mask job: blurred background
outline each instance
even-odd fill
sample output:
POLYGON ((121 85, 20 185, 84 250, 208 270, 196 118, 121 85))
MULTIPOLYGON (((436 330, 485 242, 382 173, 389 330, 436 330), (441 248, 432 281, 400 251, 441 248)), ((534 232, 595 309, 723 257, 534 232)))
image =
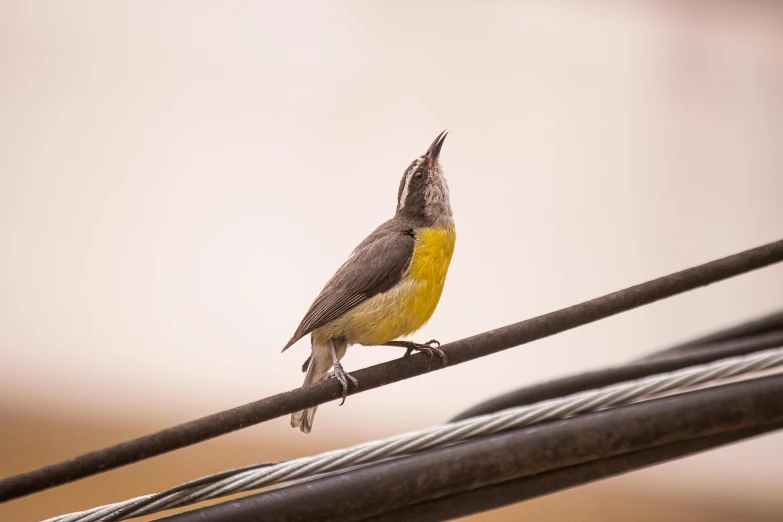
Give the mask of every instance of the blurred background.
MULTIPOLYGON (((457 246, 439 309, 415 339, 447 342, 547 312, 783 237, 783 7, 775 2, 628 2, 595 0, 536 2, 80 2, 1 1, 0 13, 0 477, 14 474, 299 386, 308 341, 279 353, 315 296, 360 239, 393 214, 402 170, 446 127, 450 130, 442 155, 458 229, 457 246)), ((783 302, 783 266, 775 266, 490 357, 322 406, 309 437, 280 419, 159 458, 0 506, 0 520, 34 520, 155 491, 204 474, 255 462, 299 456, 440 423, 480 400, 541 380, 621 363, 660 348, 779 308, 783 302)), ((475 520, 596 520, 768 521, 783 518, 783 434, 777 434, 485 514, 475 520)), ((342 363, 350 371, 401 356, 399 349, 353 347, 342 363)))

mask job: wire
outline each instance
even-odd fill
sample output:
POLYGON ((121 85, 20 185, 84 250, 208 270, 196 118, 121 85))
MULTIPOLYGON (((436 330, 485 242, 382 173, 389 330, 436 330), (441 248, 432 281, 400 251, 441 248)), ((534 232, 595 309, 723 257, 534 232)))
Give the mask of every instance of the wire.
MULTIPOLYGON (((497 483, 487 486, 429 499, 418 503, 388 510, 381 514, 358 518, 340 517, 343 522, 359 521, 388 522, 438 522, 457 518, 519 502, 590 482, 672 460, 778 430, 783 428, 783 421, 764 423, 755 427, 729 431, 720 434, 694 438, 612 456, 595 457, 587 462, 563 467, 497 483)), ((200 509, 158 520, 162 522, 207 522, 211 520, 223 522, 236 522, 211 510, 227 507, 225 503, 208 509, 210 514, 200 509)), ((274 505, 258 505, 257 511, 264 514, 264 520, 271 520, 266 515, 274 510, 274 505)), ((278 510, 290 515, 292 510, 278 501, 278 510)), ((354 506, 354 512, 359 514, 367 509, 366 505, 354 506)), ((295 486, 286 489, 291 489, 289 498, 299 494, 295 486)), ((235 512, 237 506, 244 498, 230 504, 235 512)), ((329 517, 327 510, 321 510, 323 518, 329 517)), ((640 408, 645 404, 637 404, 626 408, 640 408)), ((287 516, 288 521, 296 520, 293 516, 287 516)), ((309 504, 316 509, 324 507, 317 505, 309 504)), ((608 410, 614 414, 618 410, 608 410)), ((307 522, 315 522, 310 517, 307 522)), ((383 471, 376 469, 376 473, 383 471)))
MULTIPOLYGON (((480 510, 480 505, 469 506, 472 499, 458 496, 482 488, 527 477, 529 481, 518 495, 519 500, 543 494, 549 472, 651 449, 672 450, 674 444, 709 440, 714 436, 732 434, 736 439, 780 428, 783 421, 783 373, 656 399, 539 425, 492 434, 413 455, 395 458, 271 490, 157 519, 161 522, 301 522, 335 521, 346 522, 387 520, 387 515, 447 497, 470 513, 480 510)), ((444 520, 451 517, 443 515, 423 519, 444 520)), ((395 520, 421 520, 413 517, 402 517, 395 520)), ((556 485, 548 489, 561 489, 567 485, 556 485)))
MULTIPOLYGON (((641 284, 557 311, 444 345, 449 361, 431 366, 432 362, 422 353, 352 372, 360 384, 349 391, 354 394, 498 352, 522 344, 537 340, 712 283, 783 261, 783 240, 774 242, 641 284)), ((0 502, 5 501, 100 473, 193 444, 339 398, 342 390, 338 382, 327 380, 311 386, 296 389, 186 423, 110 447, 0 480, 0 502)))
POLYGON ((473 406, 451 419, 452 422, 476 416, 483 415, 506 409, 609 385, 699 364, 703 364, 728 357, 743 355, 783 345, 783 324, 780 329, 742 338, 733 338, 719 343, 700 345, 691 352, 676 352, 665 358, 650 357, 617 367, 598 370, 556 379, 528 386, 497 396, 473 406))
POLYGON ((741 339, 753 335, 783 330, 783 309, 779 311, 739 324, 721 330, 660 351, 654 352, 634 362, 645 362, 704 351, 709 351, 709 347, 716 344, 741 339))
POLYGON ((731 358, 553 399, 427 429, 320 454, 291 460, 258 468, 222 474, 218 481, 206 476, 190 487, 177 487, 174 493, 166 492, 50 519, 45 522, 93 522, 98 520, 111 521, 154 513, 159 511, 249 490, 369 463, 397 456, 410 454, 516 428, 636 402, 667 393, 680 392, 693 387, 783 366, 783 347, 731 358), (121 512, 120 516, 105 516, 127 507, 133 508, 121 512))

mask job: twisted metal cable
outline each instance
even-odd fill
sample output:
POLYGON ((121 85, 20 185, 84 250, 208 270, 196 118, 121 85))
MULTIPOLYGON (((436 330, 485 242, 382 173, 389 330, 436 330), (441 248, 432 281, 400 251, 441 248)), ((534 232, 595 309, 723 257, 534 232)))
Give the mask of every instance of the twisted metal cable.
POLYGON ((256 465, 202 478, 162 492, 49 519, 44 522, 86 522, 122 520, 287 481, 306 478, 321 473, 334 471, 391 457, 409 454, 510 429, 647 400, 664 394, 681 393, 696 386, 717 384, 728 379, 783 366, 783 348, 776 348, 656 375, 510 409, 457 422, 320 454, 272 464, 256 465))

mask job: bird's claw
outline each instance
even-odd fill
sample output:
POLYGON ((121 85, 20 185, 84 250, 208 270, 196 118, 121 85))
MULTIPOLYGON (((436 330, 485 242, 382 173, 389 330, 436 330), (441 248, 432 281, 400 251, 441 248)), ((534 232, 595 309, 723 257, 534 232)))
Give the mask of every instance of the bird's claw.
POLYGON ((411 343, 407 346, 407 350, 404 356, 405 357, 409 356, 414 350, 419 351, 428 355, 429 359, 432 359, 433 355, 437 355, 444 363, 448 360, 445 352, 439 349, 440 344, 438 340, 433 339, 425 343, 411 343))
POLYGON ((348 380, 355 386, 358 386, 358 380, 354 377, 345 371, 340 363, 336 363, 334 366, 334 370, 327 374, 327 378, 336 378, 342 387, 342 400, 340 405, 344 404, 347 397, 348 389, 348 380))

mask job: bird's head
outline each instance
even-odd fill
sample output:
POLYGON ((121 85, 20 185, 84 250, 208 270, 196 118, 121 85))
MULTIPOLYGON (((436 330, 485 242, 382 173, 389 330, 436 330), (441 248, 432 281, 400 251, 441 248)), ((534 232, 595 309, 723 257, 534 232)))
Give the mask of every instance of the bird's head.
POLYGON ((424 154, 412 162, 405 172, 401 180, 398 193, 397 215, 407 217, 429 226, 447 226, 453 224, 452 210, 450 206, 448 186, 439 161, 439 154, 448 131, 444 130, 433 142, 424 154))

